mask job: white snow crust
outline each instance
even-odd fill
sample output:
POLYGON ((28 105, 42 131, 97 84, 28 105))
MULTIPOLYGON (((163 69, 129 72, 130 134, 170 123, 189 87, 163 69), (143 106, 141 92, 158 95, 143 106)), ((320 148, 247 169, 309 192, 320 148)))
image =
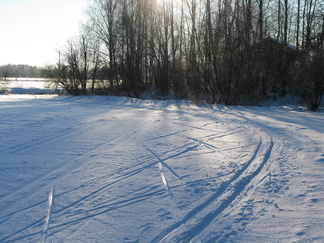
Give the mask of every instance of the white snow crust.
POLYGON ((0 242, 324 242, 324 111, 312 113, 298 106, 255 107, 214 106, 193 104, 188 101, 162 101, 133 99, 122 97, 31 95, 0 95, 0 242))

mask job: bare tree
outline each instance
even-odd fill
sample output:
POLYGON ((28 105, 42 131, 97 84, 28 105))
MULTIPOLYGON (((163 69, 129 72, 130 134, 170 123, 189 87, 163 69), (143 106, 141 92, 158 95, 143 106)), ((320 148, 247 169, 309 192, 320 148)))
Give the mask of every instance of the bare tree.
POLYGON ((227 0, 211 1, 185 0, 176 2, 171 0, 160 2, 156 0, 93 0, 88 10, 89 20, 87 24, 88 30, 78 41, 69 42, 66 49, 62 53, 62 64, 60 69, 69 81, 70 89, 83 93, 88 93, 87 78, 92 80, 91 93, 95 92, 95 78, 99 72, 112 93, 138 97, 146 91, 163 96, 171 94, 189 96, 194 99, 207 99, 214 103, 234 104, 249 103, 265 97, 269 94, 285 94, 290 77, 294 75, 289 70, 294 70, 290 56, 302 52, 305 57, 317 56, 323 46, 324 33, 323 4, 317 0, 227 0), (291 46, 291 42, 296 43, 296 50, 291 46), (267 50, 274 45, 273 51, 267 50))
POLYGON ((94 32, 95 36, 101 41, 105 44, 106 49, 107 53, 107 57, 106 62, 109 68, 109 75, 107 75, 107 78, 110 83, 110 87, 113 88, 114 86, 114 80, 118 89, 119 82, 118 67, 117 59, 118 40, 118 35, 119 27, 118 18, 120 13, 118 8, 120 4, 120 2, 116 0, 94 0, 92 5, 88 8, 88 15, 90 20, 87 25, 89 29, 94 32))

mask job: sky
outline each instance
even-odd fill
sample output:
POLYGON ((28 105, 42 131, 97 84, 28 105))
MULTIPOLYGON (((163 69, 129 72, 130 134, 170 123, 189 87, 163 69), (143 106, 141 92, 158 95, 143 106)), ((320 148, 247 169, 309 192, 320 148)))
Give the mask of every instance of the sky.
POLYGON ((58 59, 58 55, 57 50, 71 37, 78 35, 81 25, 81 21, 85 19, 85 10, 89 0, 0 0, 0 65, 11 64, 24 64, 40 66, 56 63, 58 59))

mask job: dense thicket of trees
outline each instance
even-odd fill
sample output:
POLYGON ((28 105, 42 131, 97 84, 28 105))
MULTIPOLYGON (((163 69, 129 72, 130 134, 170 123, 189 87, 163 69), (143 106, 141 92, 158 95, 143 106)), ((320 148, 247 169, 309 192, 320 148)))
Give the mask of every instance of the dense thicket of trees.
POLYGON ((170 95, 176 98, 206 99, 212 103, 235 104, 255 103, 267 96, 283 95, 287 92, 298 94, 304 97, 310 109, 316 110, 324 91, 323 63, 324 23, 324 2, 319 0, 161 0, 93 0, 88 9, 88 21, 77 39, 68 41, 66 47, 61 50, 58 64, 51 68, 51 74, 55 81, 71 93, 78 94, 100 92, 138 97, 147 91, 153 95, 165 96, 170 95))

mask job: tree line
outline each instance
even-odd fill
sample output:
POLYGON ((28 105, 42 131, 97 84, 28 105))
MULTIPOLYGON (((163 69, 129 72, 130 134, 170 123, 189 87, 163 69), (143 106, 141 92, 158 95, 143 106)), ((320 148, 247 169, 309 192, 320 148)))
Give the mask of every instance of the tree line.
POLYGON ((0 66, 0 77, 4 79, 8 78, 9 77, 22 77, 37 78, 41 78, 42 76, 42 68, 36 66, 24 65, 20 65, 6 64, 8 65, 4 65, 0 66))
POLYGON ((138 97, 148 93, 153 97, 189 98, 195 100, 204 99, 211 103, 232 104, 255 104, 267 97, 275 97, 288 93, 302 96, 311 110, 316 110, 320 105, 324 90, 324 3, 320 0, 107 0, 92 0, 87 9, 88 19, 77 37, 69 40, 59 52, 57 64, 47 68, 46 75, 52 78, 57 85, 62 87, 70 94, 85 94, 89 93, 123 95, 138 97))

